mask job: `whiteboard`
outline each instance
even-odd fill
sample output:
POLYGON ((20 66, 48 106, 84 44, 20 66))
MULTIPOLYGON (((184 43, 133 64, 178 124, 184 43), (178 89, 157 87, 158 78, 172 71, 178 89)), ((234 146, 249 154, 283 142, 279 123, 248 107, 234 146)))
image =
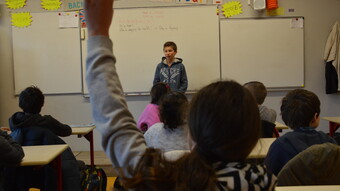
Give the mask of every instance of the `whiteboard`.
POLYGON ((37 86, 46 94, 75 93, 82 93, 82 82, 80 41, 79 28, 59 28, 59 18, 57 12, 50 12, 48 13, 31 13, 32 19, 33 21, 29 27, 22 28, 12 27, 13 51, 15 94, 19 94, 24 89, 29 86, 33 85, 37 86))
MULTIPOLYGON (((188 80, 188 91, 195 91, 212 82, 220 79, 219 40, 219 20, 216 14, 216 6, 208 6, 163 7, 153 8, 115 9, 113 23, 110 29, 110 36, 113 42, 113 47, 114 53, 117 59, 117 70, 125 93, 133 92, 149 92, 152 86, 155 70, 158 63, 160 63, 163 52, 163 44, 167 41, 174 41, 178 47, 178 52, 176 56, 182 58, 186 69, 188 80)), ((86 39, 82 41, 83 64, 85 64, 86 52, 86 39)), ((84 82, 84 93, 88 93, 86 85, 84 82)))
POLYGON ((223 79, 233 79, 242 84, 251 81, 261 81, 269 88, 304 87, 304 32, 303 28, 291 28, 291 23, 293 18, 275 18, 273 19, 224 19, 220 21, 221 39, 221 71, 223 79))

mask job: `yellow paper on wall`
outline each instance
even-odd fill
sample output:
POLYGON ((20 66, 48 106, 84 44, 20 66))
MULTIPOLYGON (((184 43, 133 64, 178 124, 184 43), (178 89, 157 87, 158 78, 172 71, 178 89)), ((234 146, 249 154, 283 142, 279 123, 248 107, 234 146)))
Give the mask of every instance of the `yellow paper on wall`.
POLYGON ((235 1, 230 1, 230 2, 223 4, 222 7, 223 14, 228 18, 243 13, 242 6, 243 5, 239 2, 235 1))
POLYGON ((269 16, 280 16, 284 15, 284 8, 280 7, 279 8, 271 10, 266 10, 266 15, 269 16))
POLYGON ((17 9, 21 8, 26 4, 26 0, 6 0, 6 4, 8 8, 13 9, 17 9))
POLYGON ((31 25, 32 19, 31 19, 32 17, 29 12, 24 12, 20 13, 11 13, 12 20, 11 21, 13 26, 20 27, 18 28, 23 27, 27 27, 31 25))
POLYGON ((41 0, 41 4, 42 8, 43 8, 47 10, 58 10, 61 6, 61 4, 60 0, 41 0))

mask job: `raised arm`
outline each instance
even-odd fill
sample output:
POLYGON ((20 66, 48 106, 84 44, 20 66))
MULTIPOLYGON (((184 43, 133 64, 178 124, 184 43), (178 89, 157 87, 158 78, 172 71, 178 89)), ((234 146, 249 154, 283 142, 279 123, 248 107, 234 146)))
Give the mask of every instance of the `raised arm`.
POLYGON ((102 136, 102 145, 106 153, 110 158, 115 167, 121 167, 129 175, 126 169, 130 167, 134 168, 147 147, 142 133, 137 129, 136 124, 132 116, 127 107, 126 101, 123 95, 123 92, 115 66, 116 60, 112 52, 112 41, 108 38, 112 15, 112 10, 113 0, 85 0, 86 21, 88 26, 89 35, 88 46, 87 69, 86 79, 89 90, 90 100, 92 108, 93 117, 97 128, 100 132, 102 136))

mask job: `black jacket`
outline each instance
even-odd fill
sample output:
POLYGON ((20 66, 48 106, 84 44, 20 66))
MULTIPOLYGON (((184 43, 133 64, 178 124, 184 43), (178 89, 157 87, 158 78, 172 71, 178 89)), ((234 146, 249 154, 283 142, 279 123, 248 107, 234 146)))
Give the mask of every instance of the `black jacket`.
POLYGON ((14 141, 11 136, 1 130, 0 131, 0 179, 0 191, 3 191, 2 184, 3 186, 3 170, 4 166, 11 166, 18 165, 21 161, 24 156, 24 153, 22 148, 20 144, 14 141))
POLYGON ((14 131, 19 128, 23 128, 33 126, 37 127, 41 127, 49 130, 55 134, 56 135, 64 137, 67 136, 71 135, 72 131, 72 129, 68 125, 60 123, 60 122, 49 115, 45 115, 43 116, 39 114, 29 114, 22 112, 15 112, 9 119, 9 124, 11 131, 14 131))

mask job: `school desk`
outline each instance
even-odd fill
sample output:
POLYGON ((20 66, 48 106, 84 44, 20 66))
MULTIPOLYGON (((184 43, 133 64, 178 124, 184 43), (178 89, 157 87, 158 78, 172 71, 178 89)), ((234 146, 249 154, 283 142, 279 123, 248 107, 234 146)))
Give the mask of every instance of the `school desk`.
POLYGON ((52 162, 54 162, 58 175, 58 186, 57 191, 62 191, 62 174, 61 153, 67 149, 69 145, 65 144, 60 144, 62 145, 52 145, 30 146, 24 146, 22 147, 25 154, 24 158, 23 159, 20 164, 20 166, 35 166, 46 165, 52 162))
POLYGON ((79 138, 84 137, 89 141, 90 145, 90 158, 91 166, 94 166, 94 151, 93 134, 93 130, 96 128, 95 125, 91 125, 87 126, 86 125, 82 126, 76 125, 71 125, 72 131, 72 135, 77 135, 78 137, 79 138))
POLYGON ((252 151, 249 155, 248 158, 251 159, 258 159, 265 158, 269 150, 270 146, 276 139, 277 138, 261 138, 258 142, 254 149, 252 151))
POLYGON ((277 191, 339 191, 340 189, 340 185, 313 185, 311 186, 285 186, 281 187, 277 186, 275 189, 277 191))
POLYGON ((323 120, 325 120, 329 121, 329 134, 332 138, 334 134, 337 129, 339 128, 340 124, 340 117, 322 117, 323 120))
POLYGON ((275 126, 276 124, 275 128, 280 131, 282 131, 284 129, 289 129, 289 127, 281 123, 277 122, 275 122, 275 126))

